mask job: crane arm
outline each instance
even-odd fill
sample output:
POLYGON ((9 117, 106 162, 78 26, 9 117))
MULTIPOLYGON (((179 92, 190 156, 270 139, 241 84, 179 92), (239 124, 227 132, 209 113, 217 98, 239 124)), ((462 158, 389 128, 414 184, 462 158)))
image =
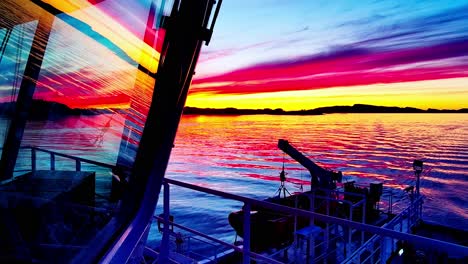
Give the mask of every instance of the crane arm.
POLYGON ((278 147, 292 158, 298 162, 307 169, 308 169, 311 175, 311 180, 312 186, 319 187, 319 186, 323 188, 332 189, 336 187, 334 183, 335 180, 341 181, 341 172, 337 173, 327 170, 321 167, 308 158, 290 144, 287 140, 279 139, 278 143, 278 147))

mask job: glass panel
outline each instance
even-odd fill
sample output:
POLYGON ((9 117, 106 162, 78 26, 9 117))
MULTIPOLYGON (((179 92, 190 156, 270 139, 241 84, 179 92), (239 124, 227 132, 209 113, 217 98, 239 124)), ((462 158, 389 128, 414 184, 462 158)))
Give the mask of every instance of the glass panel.
MULTIPOLYGON (((6 0, 0 3, 0 51, 0 142, 2 149, 0 168, 0 262, 14 260, 29 262, 66 262, 90 249, 89 244, 96 239, 106 239, 100 233, 118 212, 121 198, 121 190, 131 171, 151 101, 164 34, 164 30, 156 28, 171 5, 162 1, 77 0, 73 1, 56 0, 29 1, 6 0)), ((107 241, 100 241, 101 246, 107 241)))
POLYGON ((16 100, 26 64, 37 24, 37 22, 31 22, 17 25, 13 25, 9 28, 4 28, 0 29, 0 144, 3 145, 12 115, 14 104, 16 100))

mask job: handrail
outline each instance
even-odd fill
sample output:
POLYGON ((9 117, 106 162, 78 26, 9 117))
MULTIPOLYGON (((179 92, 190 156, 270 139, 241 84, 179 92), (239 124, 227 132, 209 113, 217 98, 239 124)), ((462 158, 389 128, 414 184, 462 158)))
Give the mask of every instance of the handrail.
POLYGON ((412 204, 411 206, 406 208, 390 221, 383 225, 385 226, 382 227, 387 228, 393 228, 397 223, 404 215, 409 214, 411 209, 409 209, 417 204, 417 206, 422 203, 423 197, 424 196, 419 196, 412 204))
POLYGON ((306 217, 312 217, 318 220, 341 225, 360 230, 400 240, 404 240, 409 242, 418 244, 424 247, 437 250, 441 250, 466 257, 468 256, 468 247, 447 242, 424 237, 407 233, 403 233, 389 229, 339 218, 320 214, 295 208, 279 205, 264 201, 260 201, 255 199, 211 189, 171 179, 165 177, 164 181, 170 184, 226 198, 242 202, 249 204, 295 215, 298 215, 306 217))
MULTIPOLYGON (((424 196, 419 196, 411 205, 401 212, 395 217, 390 221, 386 223, 381 227, 385 228, 394 229, 397 224, 401 225, 404 219, 403 216, 408 215, 408 219, 410 219, 411 215, 410 216, 410 211, 412 207, 417 207, 422 203, 423 197, 424 196)), ((346 258, 348 259, 341 263, 351 263, 353 259, 354 259, 359 256, 362 252, 364 250, 368 249, 371 244, 376 243, 380 243, 380 235, 376 234, 375 234, 363 244, 348 257, 346 258)), ((374 250, 369 256, 366 260, 362 261, 362 263, 366 263, 364 262, 371 257, 378 250, 374 250)), ((407 229, 412 228, 410 227, 412 226, 408 225, 407 229)))
MULTIPOLYGON (((176 223, 172 221, 168 220, 169 224, 189 232, 197 235, 206 239, 213 241, 222 245, 230 248, 238 252, 243 253, 244 249, 221 240, 217 239, 205 234, 200 232, 184 226, 176 223)), ((280 264, 283 262, 279 262, 275 260, 253 252, 249 252, 250 255, 259 260, 262 260, 267 261, 270 263, 275 263, 280 264)), ((164 218, 157 216, 153 216, 154 219, 164 222, 164 218)))
MULTIPOLYGON (((31 149, 31 171, 36 171, 36 161, 37 157, 35 152, 38 151, 50 154, 50 170, 55 171, 55 156, 59 156, 73 160, 76 162, 76 171, 81 171, 81 163, 86 163, 90 164, 113 170, 117 167, 114 165, 105 163, 84 158, 74 156, 54 151, 45 149, 39 147, 33 146, 21 146, 20 149, 31 149)), ((1 183, 5 183, 9 182, 14 179, 7 179, 9 180, 0 181, 1 183)), ((4 149, 0 147, 0 152, 4 149)), ((29 171, 28 169, 24 171, 29 171)))
POLYGON ((379 239, 379 235, 375 234, 363 244, 349 256, 348 256, 346 260, 341 263, 349 263, 349 262, 360 254, 362 249, 366 249, 367 248, 378 239, 379 239))
POLYGON ((115 165, 113 165, 88 159, 74 156, 49 150, 44 149, 39 147, 31 146, 26 146, 21 148, 27 149, 29 148, 33 150, 36 150, 58 156, 70 159, 81 162, 83 162, 95 165, 102 167, 111 169, 115 168, 115 165))

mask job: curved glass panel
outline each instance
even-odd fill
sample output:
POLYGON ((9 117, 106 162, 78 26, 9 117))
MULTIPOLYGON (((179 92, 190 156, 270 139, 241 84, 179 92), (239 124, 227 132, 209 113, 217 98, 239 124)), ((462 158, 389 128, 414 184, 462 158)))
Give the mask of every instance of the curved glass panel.
MULTIPOLYGON (((118 213, 122 197, 121 193, 130 175, 152 98, 164 33, 160 26, 166 12, 171 6, 164 1, 72 0, 8 0, 0 2, 0 142, 1 146, 0 179, 0 262, 17 261, 48 263, 56 262, 63 263, 83 254, 97 237, 101 240, 107 238, 101 234, 105 228, 108 234, 109 223, 118 213)), ((120 225, 113 225, 110 231, 118 229, 120 225)))

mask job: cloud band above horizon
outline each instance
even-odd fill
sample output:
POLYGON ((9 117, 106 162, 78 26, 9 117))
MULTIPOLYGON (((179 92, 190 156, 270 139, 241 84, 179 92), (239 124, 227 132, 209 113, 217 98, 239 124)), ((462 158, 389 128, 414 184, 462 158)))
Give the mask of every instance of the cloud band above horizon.
MULTIPOLYGON (((243 48, 232 48, 236 38, 225 37, 220 41, 226 45, 225 49, 217 47, 202 54, 198 71, 200 76, 195 76, 187 104, 191 106, 204 107, 240 107, 257 108, 261 105, 271 108, 282 107, 278 103, 288 106, 291 110, 306 109, 328 105, 363 103, 429 108, 434 107, 451 109, 468 107, 468 100, 460 100, 460 97, 468 98, 468 29, 464 26, 468 21, 468 3, 457 2, 458 6, 444 6, 434 1, 431 6, 413 12, 410 5, 402 2, 392 10, 382 11, 379 15, 362 13, 367 7, 357 5, 352 13, 363 17, 357 17, 353 20, 341 21, 338 16, 334 28, 326 28, 326 24, 333 18, 324 19, 322 29, 314 28, 316 34, 304 34, 315 24, 304 26, 303 30, 287 34, 280 34, 276 42, 262 39, 252 44, 243 44, 243 48), (307 49, 307 44, 313 47, 311 39, 327 39, 327 32, 332 33, 338 29, 358 32, 339 44, 325 42, 315 49, 307 49), (333 95, 338 90, 342 91, 342 96, 335 102, 327 99, 327 91, 333 95), (390 93, 394 102, 388 102, 389 97, 381 99, 390 93), (380 89, 371 93, 365 92, 373 89, 380 89), (299 101, 295 93, 302 95, 299 101), (275 98, 282 98, 282 102, 278 102, 275 98), (249 63, 240 63, 243 59, 249 63), (404 96, 395 97, 399 93, 404 96), (262 99, 269 102, 259 102, 262 99)), ((302 2, 303 7, 314 6, 302 2)), ((323 7, 314 5, 318 10, 323 7)), ((215 38, 212 45, 216 45, 215 38)))

